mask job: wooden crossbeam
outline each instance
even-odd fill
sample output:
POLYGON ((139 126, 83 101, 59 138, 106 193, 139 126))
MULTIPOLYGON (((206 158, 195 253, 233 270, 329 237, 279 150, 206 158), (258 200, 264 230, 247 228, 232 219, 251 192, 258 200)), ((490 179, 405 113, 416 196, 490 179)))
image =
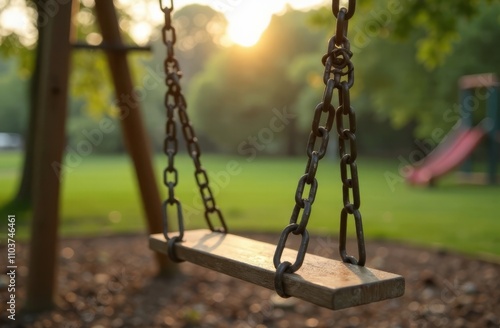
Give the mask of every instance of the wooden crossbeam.
MULTIPOLYGON (((295 274, 285 274, 284 281, 286 294, 293 296, 323 307, 336 310, 402 296, 405 288, 405 282, 402 276, 377 270, 345 263, 307 253, 303 266, 295 274)), ((250 239, 235 235, 218 233, 207 230, 191 230, 185 232, 184 241, 175 245, 176 254, 179 258, 210 269, 274 290, 274 283, 275 269, 273 263, 273 257, 276 245, 250 239)), ((167 241, 162 234, 155 234, 150 236, 149 245, 151 249, 167 255, 167 241)), ((285 249, 282 258, 293 262, 297 252, 291 249, 285 249)))
POLYGON ((76 42, 70 45, 75 49, 87 49, 94 50, 117 51, 142 51, 151 52, 153 48, 149 45, 145 46, 139 46, 119 44, 111 44, 102 42, 102 43, 95 45, 90 44, 82 42, 76 42))

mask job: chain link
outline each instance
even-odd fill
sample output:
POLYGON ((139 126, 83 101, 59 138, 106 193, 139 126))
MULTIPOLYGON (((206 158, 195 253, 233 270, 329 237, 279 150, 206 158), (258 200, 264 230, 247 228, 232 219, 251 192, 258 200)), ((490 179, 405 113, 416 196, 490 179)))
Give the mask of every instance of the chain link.
POLYGON ((356 161, 357 153, 355 111, 351 108, 349 91, 354 83, 354 68, 351 58, 350 44, 347 38, 348 20, 353 16, 356 5, 356 0, 348 0, 348 8, 342 7, 339 0, 332 0, 333 15, 337 18, 335 35, 329 40, 327 53, 322 58, 322 62, 325 67, 323 77, 325 87, 322 100, 315 108, 312 123, 311 131, 307 144, 306 151, 308 159, 304 175, 300 177, 295 196, 295 203, 289 223, 282 232, 274 256, 273 261, 276 271, 274 282, 276 292, 282 297, 287 297, 283 282, 284 273, 293 273, 301 267, 308 247, 309 237, 307 226, 318 187, 316 176, 319 162, 325 155, 328 147, 329 137, 335 118, 337 119, 336 127, 339 141, 340 168, 342 185, 343 205, 340 216, 339 249, 342 260, 349 263, 364 265, 366 258, 361 214, 359 210, 360 204, 359 184, 356 161), (349 214, 353 216, 355 221, 359 259, 347 254, 346 246, 347 232, 347 222, 349 214), (288 261, 281 261, 286 242, 291 233, 302 236, 302 238, 294 264, 288 261), (332 104, 332 98, 336 91, 339 105, 336 109, 332 104), (308 198, 302 198, 307 184, 309 188, 308 198), (344 125, 344 117, 347 121, 347 129, 344 125), (302 214, 299 222, 298 220, 301 210, 302 214), (315 147, 319 138, 319 146, 315 147), (322 118, 325 123, 321 126, 322 118))
POLYGON ((174 247, 176 242, 181 242, 184 235, 184 220, 181 202, 175 196, 175 188, 179 181, 178 172, 174 164, 175 156, 178 151, 177 126, 174 114, 177 113, 183 136, 185 140, 188 153, 193 160, 195 168, 195 179, 205 208, 204 217, 211 231, 227 232, 227 227, 221 211, 216 204, 214 196, 209 184, 209 179, 206 171, 203 167, 200 160, 201 152, 199 144, 187 112, 187 104, 180 83, 182 75, 179 64, 174 53, 174 48, 176 41, 176 31, 172 24, 173 0, 167 1, 160 0, 159 4, 165 18, 165 23, 162 29, 162 39, 166 49, 166 58, 164 62, 165 82, 167 89, 164 102, 166 110, 166 135, 164 141, 164 152, 169 160, 163 174, 164 185, 168 188, 168 197, 163 203, 163 233, 168 242, 168 254, 173 261, 180 261, 175 254, 174 247), (175 206, 177 210, 177 215, 179 232, 177 236, 169 236, 168 229, 168 206, 175 206), (210 217, 216 215, 221 228, 215 228, 210 217))

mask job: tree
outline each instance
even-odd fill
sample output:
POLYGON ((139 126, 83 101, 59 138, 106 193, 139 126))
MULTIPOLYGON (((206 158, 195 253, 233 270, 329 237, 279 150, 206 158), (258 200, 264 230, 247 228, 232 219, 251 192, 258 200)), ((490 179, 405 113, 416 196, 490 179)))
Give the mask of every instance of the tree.
MULTIPOLYGON (((493 1, 458 1, 451 6, 429 1, 393 2, 361 2, 350 25, 349 37, 357 74, 356 86, 352 91, 352 102, 359 115, 359 121, 376 119, 371 112, 377 112, 380 123, 390 121, 394 127, 401 128, 410 124, 417 136, 425 136, 437 128, 447 129, 454 123, 442 121, 442 111, 456 102, 456 81, 460 75, 484 70, 495 71, 495 65, 489 59, 482 62, 490 64, 488 69, 485 65, 475 65, 474 70, 458 58, 465 53, 487 54, 492 44, 484 44, 485 48, 465 46, 476 41, 466 38, 472 32, 471 27, 478 22, 487 21, 494 25, 498 15, 493 13, 486 20, 483 14, 499 5, 493 1)), ((250 154, 256 151, 275 152, 282 146, 287 133, 275 133, 272 137, 276 144, 263 145, 258 139, 265 139, 266 128, 272 115, 271 107, 285 106, 295 114, 310 112, 320 99, 323 87, 321 79, 322 68, 318 60, 326 50, 326 44, 320 41, 333 33, 331 8, 312 12, 310 21, 321 27, 317 37, 309 35, 302 24, 304 20, 290 12, 280 17, 275 17, 256 47, 246 49, 235 47, 223 51, 210 60, 206 70, 195 77, 189 93, 189 103, 194 113, 194 121, 212 141, 226 151, 250 154), (290 17, 289 26, 284 22, 290 17), (324 26, 329 26, 327 34, 324 26)), ((299 115, 299 130, 304 134, 308 132, 309 115, 299 115)), ((497 27, 484 27, 485 32, 481 38, 493 40, 497 27)))
MULTIPOLYGON (((193 77, 203 71, 207 64, 207 58, 211 58, 213 54, 221 50, 220 40, 225 30, 227 23, 223 15, 206 6, 196 5, 190 5, 174 11, 173 24, 176 29, 177 41, 175 47, 175 55, 179 62, 182 72, 182 84, 187 90, 193 77)), ((165 130, 165 108, 164 104, 165 92, 165 77, 163 68, 165 57, 165 48, 160 35, 161 28, 157 27, 158 33, 152 36, 152 52, 149 58, 143 58, 139 61, 142 66, 143 77, 158 82, 137 86, 145 90, 142 100, 146 125, 155 150, 159 151, 163 149, 163 145, 165 130)), ((207 149, 210 143, 205 140, 201 140, 202 149, 207 149)))
MULTIPOLYGON (((478 16, 485 5, 497 4, 499 0, 457 0, 452 3, 430 0, 397 0, 393 1, 358 1, 355 15, 351 21, 354 25, 350 32, 351 46, 356 54, 377 38, 390 36, 395 39, 404 40, 411 39, 416 31, 419 37, 412 39, 416 42, 415 57, 429 69, 436 68, 443 63, 452 52, 454 43, 459 39, 459 26, 465 21, 469 21, 478 16)), ((327 8, 315 13, 312 20, 315 24, 322 27, 331 26, 331 9, 327 8)))
POLYGON ((28 84, 26 80, 19 77, 18 70, 18 65, 15 59, 9 59, 0 63, 0 99, 2 99, 2 109, 0 112, 0 132, 20 133, 19 134, 24 133, 24 123, 26 120, 26 114, 25 110, 28 106, 28 100, 25 96, 28 88, 28 84))
MULTIPOLYGON (((223 150, 250 156, 256 152, 279 153, 283 154, 294 152, 293 142, 287 146, 284 142, 287 136, 295 136, 295 120, 294 105, 299 89, 304 85, 303 81, 289 79, 289 71, 295 58, 305 53, 317 53, 318 47, 323 39, 321 31, 310 31, 307 27, 308 14, 302 12, 294 11, 281 16, 274 16, 268 28, 257 45, 251 48, 231 46, 210 58, 206 69, 194 78, 188 95, 189 106, 195 114, 193 119, 196 125, 200 127, 205 136, 209 138, 223 150), (281 150, 283 145, 285 150, 281 150)), ((320 56, 317 55, 317 68, 321 69, 320 56)))
POLYGON ((438 129, 446 131, 454 125, 460 117, 457 89, 457 82, 461 75, 491 72, 500 73, 500 66, 496 58, 500 58, 500 47, 496 41, 500 38, 498 23, 500 15, 500 3, 490 4, 484 2, 475 9, 477 15, 469 20, 459 20, 456 31, 461 37, 453 44, 453 49, 441 64, 431 69, 423 65, 415 55, 419 48, 418 42, 422 39, 424 31, 414 29, 405 40, 379 36, 366 46, 360 54, 354 57, 358 74, 356 93, 367 99, 368 109, 374 110, 382 117, 389 118, 395 127, 400 128, 413 122, 416 123, 416 135, 420 137, 428 136, 438 129))
MULTIPOLYGON (((33 73, 31 77, 29 89, 29 120, 25 134, 25 154, 20 184, 17 192, 10 205, 23 208, 31 208, 33 200, 33 192, 32 188, 34 183, 35 157, 35 140, 37 123, 39 119, 39 106, 38 102, 39 96, 38 91, 40 86, 39 81, 41 53, 41 47, 37 47, 36 52, 35 60, 31 61, 28 58, 32 59, 31 54, 26 47, 22 47, 18 35, 11 33, 6 37, 9 41, 7 46, 1 47, 4 54, 9 55, 13 53, 17 53, 21 59, 22 66, 27 67, 31 65, 27 63, 33 62, 33 73)), ((45 40, 47 32, 47 26, 38 21, 37 26, 39 44, 45 40)), ((36 5, 37 11, 41 10, 41 3, 37 1, 36 5)), ((37 20, 41 20, 40 15, 37 20)))
POLYGON ((176 11, 173 18, 177 33, 176 55, 182 63, 183 79, 189 80, 206 66, 206 58, 211 57, 213 53, 221 49, 221 42, 227 26, 227 22, 223 15, 207 6, 199 5, 189 5, 176 11))

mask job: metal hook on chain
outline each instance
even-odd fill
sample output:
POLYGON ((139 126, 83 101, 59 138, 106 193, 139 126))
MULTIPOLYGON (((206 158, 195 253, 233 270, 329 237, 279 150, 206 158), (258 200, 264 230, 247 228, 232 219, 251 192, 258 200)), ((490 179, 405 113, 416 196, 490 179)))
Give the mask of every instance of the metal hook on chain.
POLYGON ((354 15, 356 7, 356 0, 333 0, 332 3, 332 11, 336 19, 337 18, 339 13, 343 8, 347 10, 346 17, 345 15, 345 20, 349 19, 354 15))
POLYGON ((170 6, 166 5, 163 4, 163 0, 159 0, 160 9, 165 13, 173 11, 174 7, 174 5, 173 0, 170 0, 170 6))

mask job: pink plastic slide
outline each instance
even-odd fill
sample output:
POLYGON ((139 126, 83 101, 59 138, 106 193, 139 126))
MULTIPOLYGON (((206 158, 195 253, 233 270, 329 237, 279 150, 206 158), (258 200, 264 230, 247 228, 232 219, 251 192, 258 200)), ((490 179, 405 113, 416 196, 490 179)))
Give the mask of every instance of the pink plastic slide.
POLYGON ((461 130, 454 134, 447 137, 451 139, 442 143, 424 159, 420 162, 414 165, 412 173, 407 177, 407 181, 411 184, 429 184, 431 180, 439 177, 449 172, 461 164, 472 152, 480 142, 486 133, 483 128, 479 126, 474 128, 461 130))

